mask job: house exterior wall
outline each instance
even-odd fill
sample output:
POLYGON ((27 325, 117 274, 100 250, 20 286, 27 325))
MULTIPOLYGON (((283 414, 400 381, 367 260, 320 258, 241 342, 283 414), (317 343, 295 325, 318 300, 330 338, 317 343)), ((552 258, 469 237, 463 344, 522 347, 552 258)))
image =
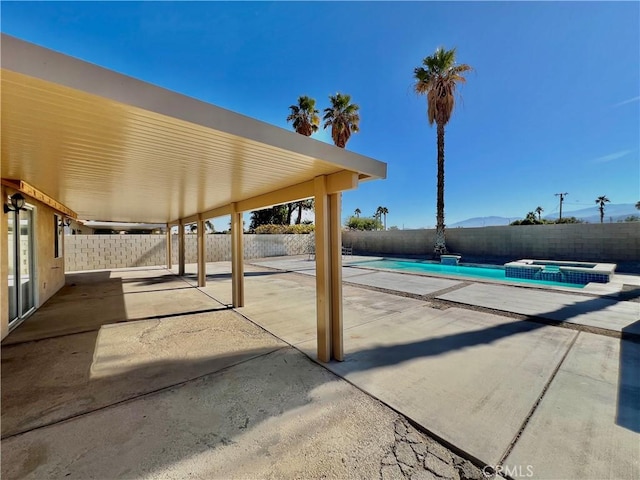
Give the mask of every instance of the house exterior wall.
MULTIPOLYGON (((609 262, 639 261, 640 257, 640 222, 624 222, 624 223, 539 225, 523 226, 504 226, 473 228, 455 228, 446 230, 447 246, 450 251, 464 255, 546 259, 609 262)), ((419 230, 376 231, 372 232, 350 231, 343 232, 343 245, 352 247, 355 254, 431 255, 436 233, 434 229, 419 230)))
MULTIPOLYGON (((34 250, 34 263, 35 305, 37 309, 65 285, 65 275, 64 254, 55 259, 55 240, 54 217, 56 211, 37 200, 25 195, 26 202, 34 207, 34 228, 33 232, 34 250)), ((0 287, 2 292, 0 306, 0 333, 3 339, 8 333, 8 236, 8 215, 3 213, 0 223, 0 238, 1 264, 0 287)), ((17 192, 9 187, 2 186, 2 203, 6 202, 7 197, 17 192)), ((62 249, 64 253, 64 236, 62 249)))
MULTIPOLYGON (((8 245, 8 216, 2 212, 0 222, 0 338, 5 338, 8 333, 8 245)), ((1 197, 3 205, 6 202, 7 196, 13 193, 13 192, 1 185, 1 197)))

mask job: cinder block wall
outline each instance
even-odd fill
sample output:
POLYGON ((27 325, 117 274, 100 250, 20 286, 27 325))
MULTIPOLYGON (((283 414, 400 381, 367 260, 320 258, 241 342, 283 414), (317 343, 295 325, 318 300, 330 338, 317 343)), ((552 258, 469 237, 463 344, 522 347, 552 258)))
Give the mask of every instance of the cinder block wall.
MULTIPOLYGON (((166 265, 166 235, 71 235, 65 237, 65 270, 70 271, 166 265)), ((244 235, 244 258, 249 259, 275 256, 305 254, 309 245, 313 240, 313 235, 244 235)), ((206 247, 206 262, 231 260, 231 235, 205 235, 206 247)), ((185 263, 195 263, 197 259, 197 235, 185 235, 185 263)), ((172 235, 172 263, 178 264, 178 235, 172 235)))
POLYGON ((166 265, 165 236, 161 235, 70 235, 65 237, 65 270, 70 271, 117 268, 162 265, 166 265))
MULTIPOLYGON (((640 261, 640 223, 636 222, 604 224, 576 224, 486 227, 478 228, 455 228, 446 230, 447 244, 450 251, 467 255, 566 260, 608 262, 640 261)), ((425 255, 431 254, 435 236, 435 229, 427 230, 410 230, 375 232, 364 232, 348 231, 343 233, 343 244, 353 247, 354 253, 363 254, 425 255)))

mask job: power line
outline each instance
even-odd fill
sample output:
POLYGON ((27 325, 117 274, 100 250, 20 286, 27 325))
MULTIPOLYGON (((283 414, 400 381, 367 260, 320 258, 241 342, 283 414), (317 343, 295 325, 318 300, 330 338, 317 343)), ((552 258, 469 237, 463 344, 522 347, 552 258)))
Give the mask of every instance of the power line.
POLYGON ((559 196, 560 200, 559 201, 559 220, 563 219, 562 218, 562 206, 564 199, 565 196, 569 194, 566 192, 562 192, 564 193, 556 193, 555 196, 559 196))

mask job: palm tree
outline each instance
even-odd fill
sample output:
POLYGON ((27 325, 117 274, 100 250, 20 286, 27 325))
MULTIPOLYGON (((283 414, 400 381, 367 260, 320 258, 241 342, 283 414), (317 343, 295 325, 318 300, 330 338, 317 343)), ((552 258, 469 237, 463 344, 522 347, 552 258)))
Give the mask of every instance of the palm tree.
POLYGON ((320 120, 318 115, 319 111, 315 109, 315 99, 305 96, 300 96, 298 99, 298 104, 289 106, 291 112, 287 118, 287 122, 292 121, 294 130, 298 133, 306 136, 310 136, 319 129, 320 120))
POLYGON ((639 210, 640 210, 640 201, 638 201, 637 203, 636 201, 635 208, 639 210))
POLYGON ((600 221, 601 225, 603 223, 605 202, 606 203, 610 202, 610 201, 605 195, 598 197, 595 201, 595 203, 599 205, 600 217, 600 221))
POLYGON ((302 221, 302 214, 303 210, 313 210, 315 205, 314 199, 301 200, 303 201, 294 202, 293 204, 297 210, 297 216, 295 224, 299 225, 302 221))
POLYGON ((210 220, 206 220, 204 223, 206 231, 206 232, 215 233, 215 229, 213 224, 210 220))
POLYGON ((352 104, 350 95, 336 93, 336 95, 330 95, 329 98, 332 106, 324 110, 324 130, 331 125, 331 134, 335 145, 344 149, 352 133, 359 132, 359 122, 360 118, 358 113, 359 107, 357 104, 352 104))
MULTIPOLYGON (((355 215, 358 219, 361 213, 362 213, 360 209, 358 208, 356 208, 354 212, 355 215)), ((640 205, 640 202, 639 203, 640 205)))
POLYGON ((386 221, 386 217, 389 212, 387 208, 388 207, 381 207, 381 212, 384 217, 384 230, 388 229, 386 227, 387 224, 386 221))
POLYGON ((538 215, 538 220, 541 221, 541 213, 545 210, 540 206, 539 206, 535 209, 535 213, 539 214, 538 215))
POLYGON ((389 212, 390 211, 386 208, 388 207, 378 206, 374 214, 374 218, 375 218, 380 222, 381 222, 381 218, 384 214, 384 228, 386 231, 386 216, 389 212))
MULTIPOLYGON (((289 106, 291 112, 287 118, 287 122, 292 121, 294 130, 298 133, 306 136, 310 136, 317 131, 319 127, 320 119, 318 115, 319 111, 315 107, 315 99, 305 96, 298 97, 298 104, 289 106)), ((314 209, 313 199, 286 204, 287 210, 287 223, 291 224, 291 217, 294 211, 297 210, 296 224, 300 224, 303 210, 314 209)))
POLYGON ((465 82, 464 73, 473 69, 468 64, 455 64, 456 48, 449 50, 438 48, 433 55, 424 58, 421 66, 414 68, 414 89, 417 94, 426 94, 428 107, 427 115, 430 126, 435 122, 437 126, 437 215, 436 236, 434 252, 437 256, 447 252, 445 237, 444 210, 444 143, 445 125, 449 122, 454 108, 457 83, 465 82))

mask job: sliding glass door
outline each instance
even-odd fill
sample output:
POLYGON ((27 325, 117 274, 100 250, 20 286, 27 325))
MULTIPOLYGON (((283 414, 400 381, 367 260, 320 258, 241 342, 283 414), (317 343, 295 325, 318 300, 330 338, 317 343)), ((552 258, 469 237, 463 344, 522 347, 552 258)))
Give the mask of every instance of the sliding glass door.
POLYGON ((34 221, 34 212, 28 206, 18 212, 8 212, 8 291, 9 325, 10 330, 14 328, 35 308, 34 269, 34 221))

